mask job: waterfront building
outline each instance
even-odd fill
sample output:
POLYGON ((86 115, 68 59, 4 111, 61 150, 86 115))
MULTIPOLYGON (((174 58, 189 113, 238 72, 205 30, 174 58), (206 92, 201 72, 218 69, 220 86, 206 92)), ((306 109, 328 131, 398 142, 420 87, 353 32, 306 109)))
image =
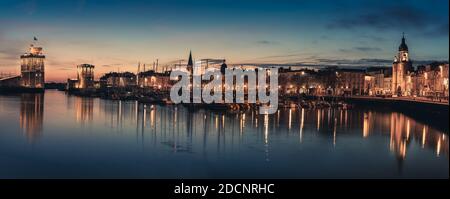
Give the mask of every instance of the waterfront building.
POLYGON ((42 89, 44 88, 45 78, 44 73, 45 75, 45 71, 44 64, 45 56, 42 51, 42 47, 37 47, 32 44, 29 49, 29 52, 24 54, 20 56, 21 64, 21 80, 20 85, 25 88, 42 89))
POLYGON ((379 75, 370 75, 366 74, 364 77, 364 95, 368 95, 370 96, 378 94, 377 91, 377 76, 379 75))
POLYGON ((94 88, 94 70, 95 66, 90 64, 79 64, 81 65, 77 65, 77 77, 78 83, 77 88, 82 89, 87 89, 94 88))
POLYGON ((411 76, 411 80, 413 83, 413 90, 415 95, 420 96, 429 97, 448 98, 449 95, 448 86, 449 64, 439 64, 435 63, 424 66, 418 66, 417 70, 414 75, 411 76))
POLYGON ((439 66, 440 74, 439 76, 440 78, 438 82, 441 86, 439 87, 439 91, 444 95, 442 96, 448 98, 449 96, 449 65, 448 63, 439 66))
POLYGON ((171 80, 170 79, 170 72, 165 72, 161 73, 153 71, 154 70, 148 70, 150 71, 141 72, 137 75, 138 79, 138 86, 141 88, 148 88, 153 90, 166 91, 170 91, 171 86, 173 85, 171 80))
POLYGON ((0 92, 22 92, 29 91, 34 92, 38 91, 43 91, 45 84, 45 69, 44 64, 45 56, 42 51, 42 47, 37 47, 31 44, 28 52, 21 55, 20 58, 20 75, 7 74, 9 75, 0 74, 0 92))
POLYGON ((384 84, 383 82, 383 94, 386 95, 392 95, 392 90, 391 92, 392 85, 391 87, 392 83, 392 76, 387 76, 389 77, 384 77, 383 80, 384 84))
POLYGON ((66 90, 70 91, 74 89, 77 89, 78 83, 78 79, 67 79, 66 90))
POLYGON ((312 70, 301 68, 303 69, 293 70, 290 66, 288 69, 280 68, 279 73, 279 94, 282 95, 310 94, 316 92, 319 87, 322 83, 318 80, 317 76, 317 72, 312 70))
POLYGON ((385 78, 388 78, 392 76, 392 69, 387 67, 371 67, 367 69, 366 68, 366 73, 364 79, 364 95, 374 96, 375 95, 388 95, 390 94, 390 90, 391 84, 390 80, 385 81, 385 78))
POLYGON ((361 69, 340 69, 336 67, 329 67, 317 71, 306 69, 295 70, 282 68, 279 71, 279 93, 282 95, 295 95, 299 94, 316 95, 363 95, 365 80, 365 71, 361 69))
POLYGON ((410 76, 413 69, 412 67, 412 63, 409 59, 409 52, 408 47, 406 44, 405 38, 403 35, 401 43, 399 47, 397 56, 395 56, 394 61, 392 67, 392 79, 391 92, 392 90, 394 96, 407 96, 411 95, 411 84, 410 77, 407 76, 410 76))
POLYGON ((131 88, 136 86, 136 75, 130 72, 124 72, 120 73, 116 72, 111 72, 104 75, 100 78, 100 84, 102 88, 131 88))
POLYGON ((69 92, 75 89, 80 90, 85 90, 97 88, 99 87, 94 85, 96 84, 94 80, 94 70, 95 66, 90 64, 79 64, 81 65, 77 65, 77 78, 75 79, 68 79, 67 81, 66 88, 69 92))
MULTIPOLYGON (((364 87, 364 83, 365 71, 361 69, 338 69, 335 74, 336 74, 336 80, 335 91, 336 89, 335 95, 362 95, 363 93, 364 87)), ((327 88, 331 86, 333 85, 327 85, 327 88)))

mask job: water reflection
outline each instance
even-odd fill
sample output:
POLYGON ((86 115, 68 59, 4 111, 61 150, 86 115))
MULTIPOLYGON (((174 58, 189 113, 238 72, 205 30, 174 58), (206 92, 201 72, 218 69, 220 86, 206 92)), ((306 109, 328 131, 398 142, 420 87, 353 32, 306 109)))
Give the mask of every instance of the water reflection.
MULTIPOLYGON (((408 147, 413 140, 420 142, 421 147, 433 150, 437 156, 444 155, 448 156, 449 142, 445 134, 400 113, 387 113, 372 111, 353 111, 338 109, 319 109, 315 110, 299 109, 293 109, 279 110, 275 115, 260 115, 254 112, 249 112, 236 114, 216 113, 203 110, 191 110, 180 106, 168 107, 140 104, 134 101, 115 101, 99 100, 99 112, 104 124, 119 131, 128 131, 123 125, 134 124, 135 131, 142 143, 147 138, 155 143, 159 142, 172 148, 174 152, 184 151, 188 153, 191 149, 193 136, 203 136, 205 146, 209 136, 217 136, 217 151, 225 150, 227 144, 232 143, 248 132, 259 132, 262 137, 261 143, 268 153, 271 134, 289 133, 298 128, 299 143, 303 143, 304 132, 312 132, 305 129, 305 124, 316 124, 315 130, 322 136, 330 135, 332 144, 335 145, 339 143, 337 139, 340 134, 353 134, 360 131, 362 138, 367 139, 374 135, 389 133, 389 150, 393 152, 398 160, 404 160, 407 156, 408 147), (263 121, 262 126, 258 126, 259 120, 263 121), (246 115, 251 115, 250 119, 246 120, 246 115), (150 134, 150 137, 146 138, 146 134, 150 134)), ((44 94, 22 94, 20 100, 20 125, 29 140, 33 141, 42 134, 44 109, 44 94)), ((77 123, 93 122, 94 117, 94 98, 73 97, 73 104, 77 123)))
POLYGON ((433 150, 437 156, 445 154, 448 158, 448 140, 445 134, 400 113, 392 112, 363 111, 335 109, 321 109, 317 110, 297 109, 291 109, 281 110, 273 115, 259 115, 253 112, 249 112, 236 114, 216 113, 203 110, 191 110, 180 106, 174 107, 163 107, 155 105, 145 105, 134 102, 104 102, 99 112, 110 118, 109 124, 120 127, 124 123, 135 122, 136 132, 140 133, 140 139, 144 143, 144 139, 148 139, 157 144, 158 142, 168 146, 175 152, 192 152, 192 139, 201 136, 203 145, 207 145, 211 136, 216 138, 217 151, 225 150, 228 144, 232 145, 237 142, 247 133, 256 133, 257 138, 260 135, 262 145, 267 154, 269 153, 271 136, 284 133, 289 135, 294 130, 298 130, 299 142, 303 143, 304 132, 311 133, 310 124, 315 124, 315 130, 319 136, 330 137, 333 146, 340 144, 338 137, 351 135, 355 136, 360 135, 364 139, 368 139, 372 136, 389 136, 389 148, 398 160, 406 159, 409 143, 414 140, 420 141, 422 148, 433 150), (246 120, 246 115, 251 115, 250 119, 246 120), (258 121, 262 121, 262 126, 258 126, 258 121))
POLYGON ((301 110, 300 123, 299 121, 300 125, 300 128, 299 126, 300 132, 299 136, 300 140, 300 144, 303 140, 303 130, 304 126, 305 114, 305 110, 303 107, 301 110))
POLYGON ((93 114, 94 100, 93 98, 77 97, 75 99, 75 103, 76 119, 77 123, 81 123, 92 122, 93 118, 93 114))
MULTIPOLYGON (((287 163, 297 166, 308 164, 310 171, 324 166, 313 161, 325 161, 330 165, 351 160, 355 164, 363 164, 368 161, 388 162, 402 173, 403 168, 419 166, 412 163, 424 164, 419 168, 434 168, 430 164, 438 168, 448 168, 448 159, 449 151, 448 132, 444 132, 400 113, 379 110, 355 109, 281 109, 272 115, 260 115, 253 111, 238 113, 228 113, 191 109, 181 106, 162 106, 141 104, 135 101, 117 101, 67 96, 60 93, 46 93, 46 107, 44 107, 44 94, 25 94, 20 96, 20 128, 30 142, 46 143, 44 137, 77 135, 70 139, 75 146, 83 146, 83 142, 93 142, 103 146, 106 152, 120 146, 124 151, 122 155, 144 159, 148 156, 137 156, 126 149, 135 147, 146 153, 170 155, 183 158, 179 161, 191 161, 193 165, 201 166, 210 164, 217 168, 225 162, 213 162, 222 157, 238 164, 248 161, 251 166, 240 169, 255 167, 266 164, 270 165, 287 163), (55 99, 52 95, 59 96, 63 103, 53 103, 55 99), (117 138, 113 145, 106 141, 117 138), (50 120, 44 120, 44 110, 50 120), (70 129, 60 129, 70 124, 70 129), (356 152, 358 159, 353 159, 356 152), (65 117, 58 118, 61 113, 65 117), (61 126, 54 124, 61 122, 61 126), (79 132, 90 132, 84 134, 79 132)), ((9 110, 8 100, 0 100, 0 108, 9 110)), ((336 174, 348 168, 331 166, 327 169, 337 169, 336 174)), ((111 155, 93 151, 101 157, 109 157, 111 155)), ((278 166, 279 172, 285 171, 289 166, 278 166)), ((73 153, 71 157, 78 157, 83 155, 73 153)), ((266 167, 261 166, 254 171, 262 170, 266 167)), ((300 172, 292 167, 293 173, 300 172)), ((384 174, 391 175, 390 171, 384 174)))
POLYGON ((25 135, 29 142, 33 142, 41 136, 43 128, 44 104, 44 94, 21 94, 20 99, 20 115, 19 119, 20 123, 20 127, 25 135))

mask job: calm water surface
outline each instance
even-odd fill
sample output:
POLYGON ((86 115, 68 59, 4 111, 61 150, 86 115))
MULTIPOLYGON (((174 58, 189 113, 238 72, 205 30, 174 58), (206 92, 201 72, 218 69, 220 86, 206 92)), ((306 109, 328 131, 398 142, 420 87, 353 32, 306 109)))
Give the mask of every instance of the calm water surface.
POLYGON ((347 110, 335 109, 310 110, 306 109, 280 109, 278 113, 269 116, 259 115, 250 112, 238 114, 229 114, 212 112, 205 110, 192 111, 180 106, 145 106, 133 101, 115 101, 69 96, 57 91, 48 91, 44 94, 26 94, 10 96, 0 96, 0 178, 449 178, 449 153, 448 130, 439 130, 415 120, 400 113, 358 109, 347 110))

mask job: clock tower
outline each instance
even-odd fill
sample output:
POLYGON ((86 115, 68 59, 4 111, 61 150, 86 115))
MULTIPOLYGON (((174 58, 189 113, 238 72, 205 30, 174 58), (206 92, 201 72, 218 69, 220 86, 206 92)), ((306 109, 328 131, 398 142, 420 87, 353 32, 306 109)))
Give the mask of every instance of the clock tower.
POLYGON ((398 50, 398 52, 397 56, 395 56, 392 69, 392 84, 391 91, 394 96, 400 96, 409 95, 409 93, 406 88, 407 88, 407 77, 408 73, 412 70, 412 63, 409 59, 409 52, 408 47, 405 40, 406 40, 403 33, 403 35, 402 40, 398 50))

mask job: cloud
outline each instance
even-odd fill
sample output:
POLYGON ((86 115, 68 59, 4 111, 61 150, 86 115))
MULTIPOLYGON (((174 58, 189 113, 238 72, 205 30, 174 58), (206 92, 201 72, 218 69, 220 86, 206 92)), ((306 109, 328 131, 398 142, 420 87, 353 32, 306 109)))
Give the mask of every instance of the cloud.
POLYGON ((114 64, 104 64, 100 66, 102 67, 109 68, 113 67, 122 66, 123 64, 116 63, 114 64))
POLYGON ((369 52, 377 51, 381 51, 382 49, 375 47, 354 47, 354 49, 358 51, 369 52))
POLYGON ((370 10, 366 13, 361 14, 347 18, 342 18, 338 19, 328 26, 329 28, 333 28, 354 29, 360 27, 369 27, 381 30, 383 30, 395 27, 408 27, 417 28, 425 26, 428 22, 430 17, 422 12, 417 8, 406 4, 402 6, 397 6, 387 7, 383 9, 370 10))
MULTIPOLYGON (((264 67, 287 67, 291 66, 306 67, 321 68, 330 67, 353 68, 357 68, 380 67, 392 67, 392 60, 386 59, 371 58, 353 59, 345 59, 323 58, 316 58, 318 59, 311 60, 294 62, 280 63, 260 63, 256 62, 250 63, 238 63, 244 65, 252 65, 264 67)), ((413 66, 424 65, 429 64, 436 61, 442 61, 448 63, 448 60, 413 60, 413 66)))
POLYGON ((255 60, 270 59, 288 58, 293 58, 303 56, 305 56, 305 53, 291 53, 287 54, 283 54, 273 55, 261 57, 255 58, 255 60))
POLYGON ((369 39, 376 42, 383 42, 387 41, 387 39, 379 36, 373 35, 362 35, 361 37, 365 39, 369 39))
POLYGON ((65 71, 72 71, 75 69, 71 68, 59 68, 56 70, 65 71))
POLYGON ((7 47, 9 48, 4 48, 0 49, 0 57, 5 60, 18 60, 20 55, 23 53, 19 50, 15 48, 7 47))
MULTIPOLYGON (((343 67, 358 67, 379 66, 387 66, 391 64, 392 62, 391 60, 375 59, 377 60, 367 59, 343 59, 323 58, 318 58, 318 59, 306 61, 302 61, 289 63, 280 64, 282 65, 291 66, 298 66, 319 67, 338 66, 343 67)), ((265 65, 273 65, 275 64, 267 63, 262 64, 265 65)))
POLYGON ((382 51, 382 49, 377 47, 369 47, 364 46, 360 47, 354 47, 350 49, 344 49, 342 48, 337 50, 344 53, 357 52, 377 52, 382 51))
POLYGON ((310 60, 282 63, 241 63, 239 64, 252 65, 256 65, 264 67, 273 66, 294 66, 315 67, 319 68, 324 67, 329 67, 333 66, 342 67, 358 67, 360 68, 376 66, 383 66, 388 67, 392 65, 392 60, 382 59, 346 59, 324 58, 316 58, 310 60))
POLYGON ((344 53, 354 52, 353 51, 352 49, 345 49, 341 48, 337 50, 344 53))
POLYGON ((287 54, 285 55, 279 55, 267 56, 259 58, 261 59, 265 59, 276 58, 280 58, 295 57, 300 55, 302 54, 287 54))
POLYGON ((260 40, 255 42, 258 44, 265 45, 275 45, 280 43, 276 41, 274 41, 264 40, 260 40))
POLYGON ((205 61, 208 60, 208 64, 222 64, 224 59, 207 58, 202 59, 203 62, 207 62, 205 61))
POLYGON ((447 22, 448 23, 443 23, 439 25, 429 28, 425 31, 424 31, 423 35, 429 37, 437 37, 444 36, 448 37, 449 35, 449 23, 447 22))
POLYGON ((178 64, 183 63, 181 64, 186 63, 187 63, 187 60, 185 59, 176 59, 168 61, 164 64, 178 64))
MULTIPOLYGON (((399 4, 384 5, 380 7, 375 6, 367 9, 364 13, 360 13, 355 15, 346 15, 345 17, 341 17, 334 20, 325 26, 329 29, 357 30, 363 28, 371 28, 379 31, 394 30, 407 31, 409 30, 422 32, 427 35, 444 36, 448 36, 448 20, 439 16, 434 13, 404 2, 399 4)), ((375 36, 367 36, 376 41, 381 41, 385 39, 375 36)))

